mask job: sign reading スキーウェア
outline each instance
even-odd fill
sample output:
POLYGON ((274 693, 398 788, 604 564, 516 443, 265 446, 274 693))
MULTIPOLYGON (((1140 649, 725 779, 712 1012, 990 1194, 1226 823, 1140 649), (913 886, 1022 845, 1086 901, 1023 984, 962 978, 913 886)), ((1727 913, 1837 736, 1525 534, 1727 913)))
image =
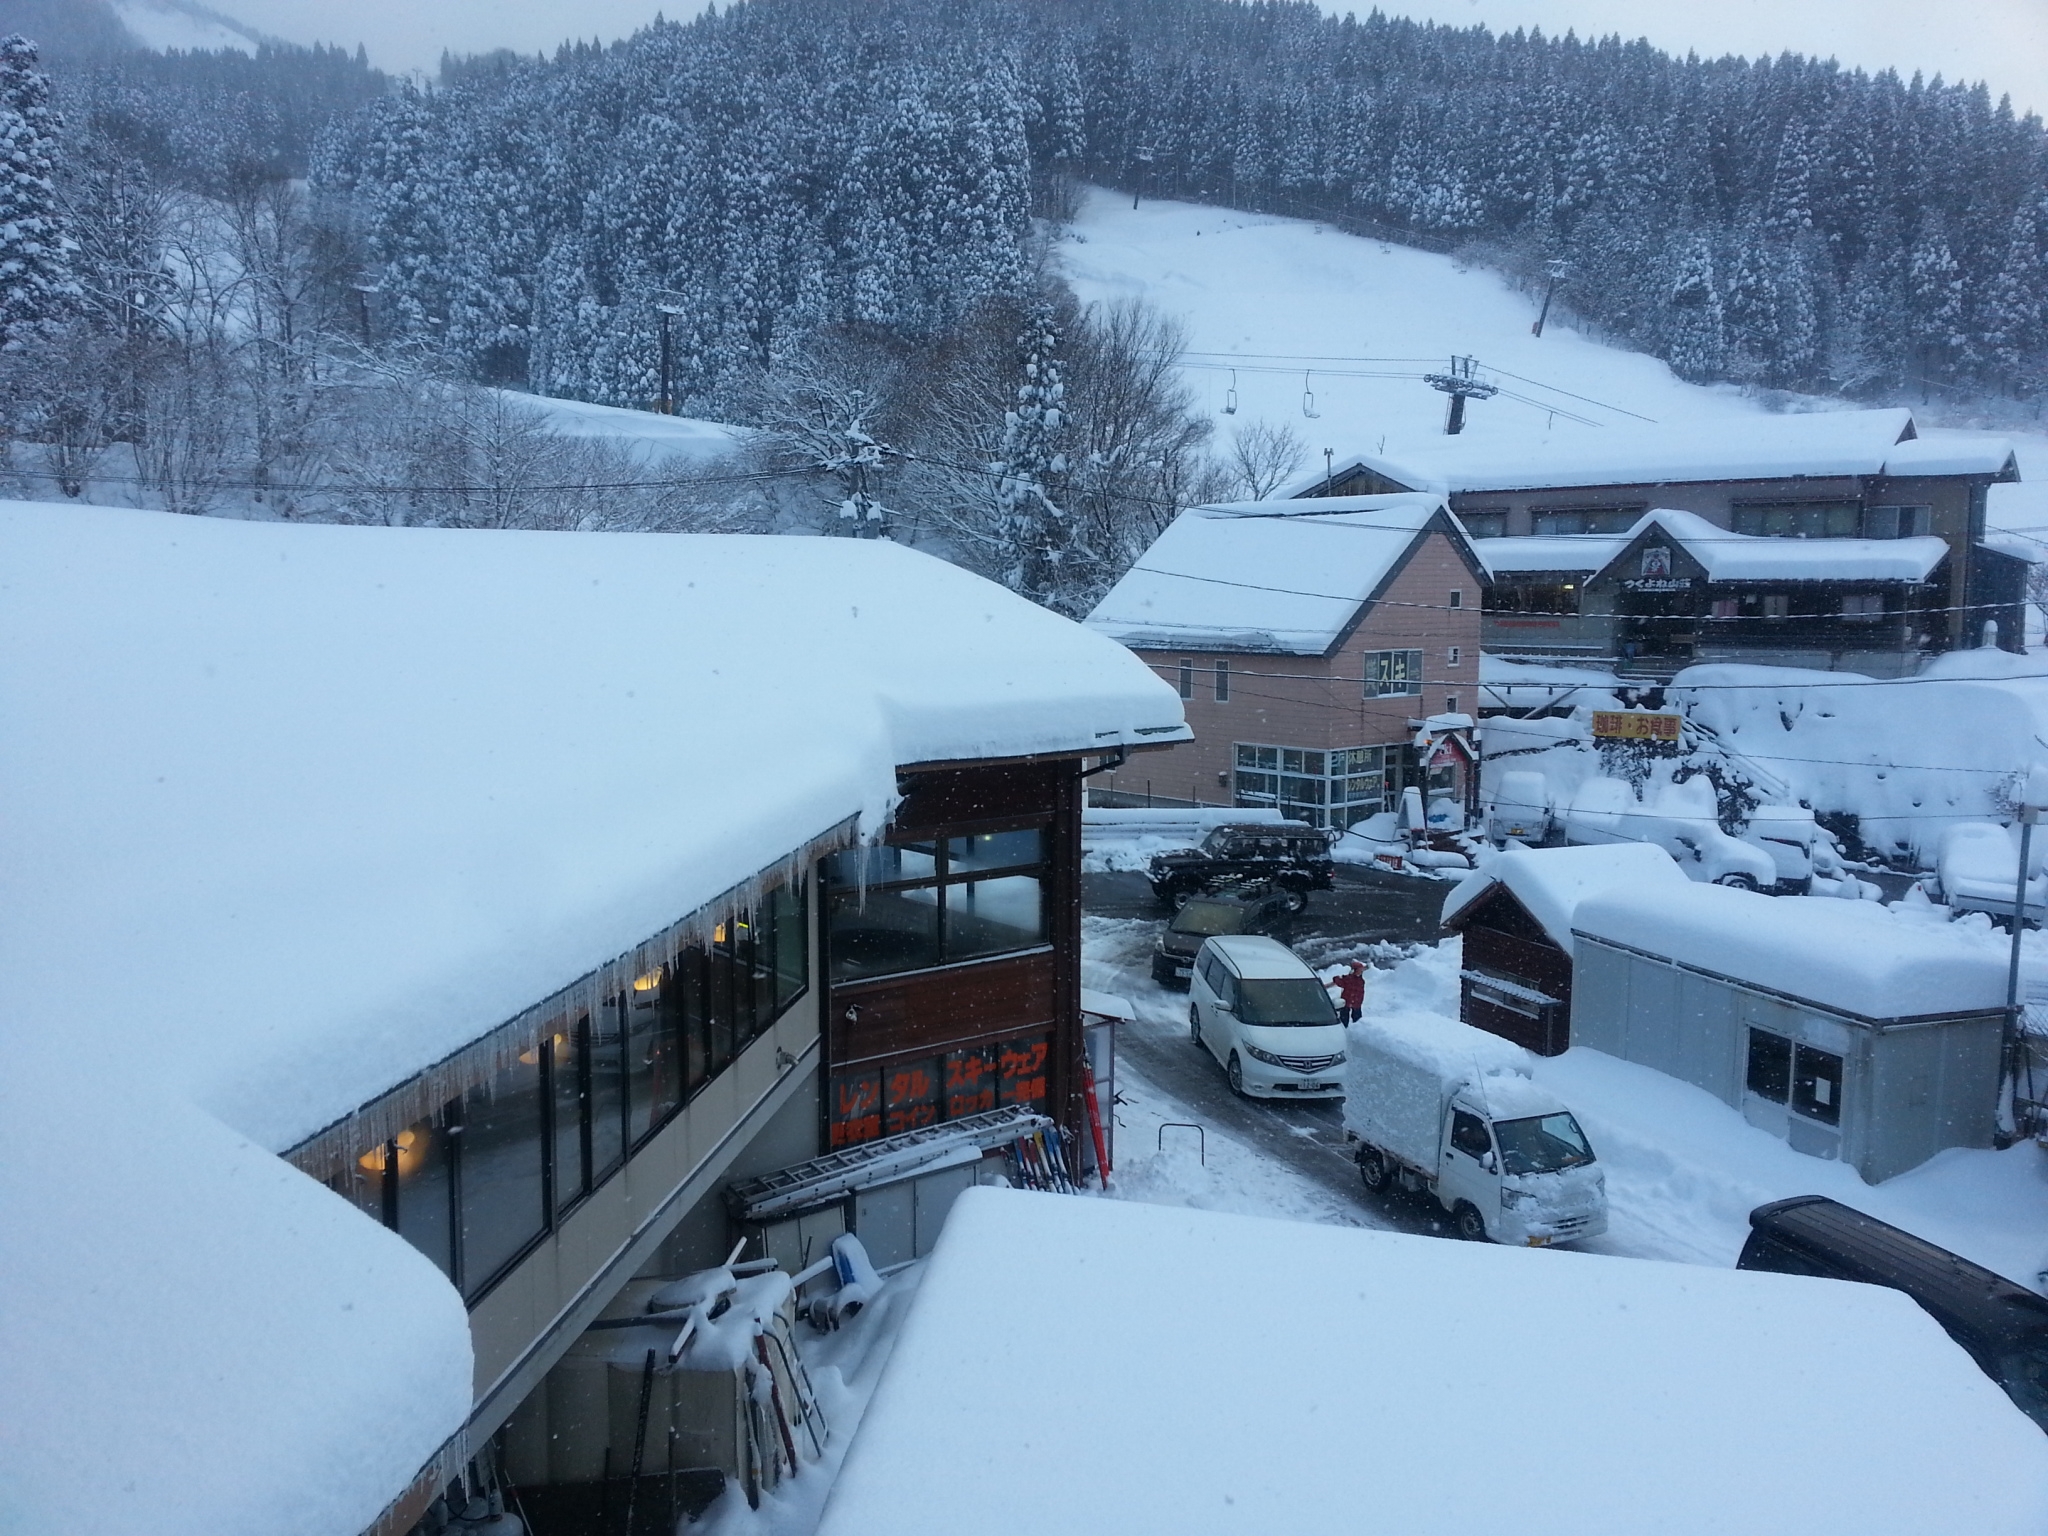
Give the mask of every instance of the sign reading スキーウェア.
POLYGON ((1639 711, 1594 712, 1592 719, 1592 734, 1597 739, 1633 739, 1677 742, 1680 738, 1681 715, 1673 713, 1654 713, 1639 711))

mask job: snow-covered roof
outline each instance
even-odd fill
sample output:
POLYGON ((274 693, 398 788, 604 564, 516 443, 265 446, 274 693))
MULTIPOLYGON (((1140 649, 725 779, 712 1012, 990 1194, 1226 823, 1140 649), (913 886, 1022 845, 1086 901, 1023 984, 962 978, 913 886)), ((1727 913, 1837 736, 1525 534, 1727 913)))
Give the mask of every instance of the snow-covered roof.
POLYGON ((1883 905, 1824 897, 1771 897, 1726 887, 1685 881, 1659 890, 1611 889, 1580 900, 1571 920, 1576 935, 1613 942, 1860 1018, 1885 1019, 2000 1010, 2005 1001, 2006 972, 1998 957, 1964 935, 1908 920, 1883 905))
POLYGON ((1739 534, 1717 526, 1693 512, 1655 508, 1643 514, 1620 541, 1624 549, 1652 527, 1660 528, 1705 569, 1711 581, 1826 580, 1922 581, 1950 553, 1946 541, 1933 535, 1896 539, 1829 538, 1802 539, 1739 534))
POLYGON ((1538 849, 1513 849, 1494 855, 1455 886, 1446 896, 1440 920, 1450 928, 1495 889, 1505 887, 1566 955, 1574 954, 1573 921, 1580 902, 1598 894, 1690 886, 1692 882, 1662 847, 1645 842, 1538 849))
MULTIPOLYGON (((1336 479, 1358 469, 1374 471, 1396 485, 1448 496, 1475 492, 1850 476, 1959 474, 2016 475, 2013 447, 2003 439, 1955 437, 1920 443, 1910 410, 1898 409, 1751 416, 1676 426, 1556 430, 1538 437, 1504 441, 1477 433, 1438 437, 1337 457, 1336 479)), ((1274 492, 1281 498, 1309 495, 1330 479, 1327 473, 1304 476, 1274 492)))
POLYGON ((1535 572, 1592 572, 1608 564, 1627 542, 1626 535, 1538 535, 1499 537, 1473 540, 1473 549, 1490 575, 1535 572))
POLYGON ((224 1307, 267 1318, 261 1284, 273 1284, 305 1328, 249 1326, 184 1382, 85 1401, 97 1364, 45 1382, 8 1350, 6 1422, 50 1427, 49 1465, 102 1493, 140 1465, 142 1496, 210 1530, 245 1529, 213 1503, 215 1461, 175 1462, 207 1432, 246 1488, 336 1486, 410 1474, 468 1410, 468 1345, 461 1305, 428 1261, 267 1154, 290 1146, 852 818, 875 830, 895 804, 898 764, 1090 750, 1186 737, 1178 698, 1124 649, 959 569, 885 542, 792 538, 455 531, 246 523, 97 508, 0 503, 0 893, 0 971, 10 1069, 0 1076, 0 1133, 27 1150, 5 1156, 3 1313, 116 1362, 225 1331, 224 1307), (252 1454, 245 1423, 274 1436, 267 1380, 350 1431, 319 1454, 252 1454), (395 1365, 345 1327, 373 1310, 398 1328, 426 1319, 395 1365), (390 1366, 372 1402, 341 1355, 390 1366))
POLYGON ((1506 1512, 1525 1536, 1717 1536, 1763 1509, 1768 1529, 1814 1536, 1904 1536, 1965 1527, 1978 1536, 2035 1533, 2048 1498, 2048 1441, 1914 1302, 1896 1291, 1805 1277, 1460 1243, 1407 1234, 998 1189, 969 1189, 956 1201, 818 1524, 819 1536, 863 1536, 902 1525, 906 1490, 931 1490, 934 1469, 970 1480, 976 1495, 946 1499, 942 1525, 953 1536, 1092 1530, 1122 1533, 1467 1536, 1480 1512, 1506 1512))
POLYGON ((1280 506, 1266 501, 1199 507, 1180 514, 1085 620, 1089 627, 1130 646, 1311 654, 1325 654, 1444 508, 1440 496, 1406 495, 1326 498, 1280 506))

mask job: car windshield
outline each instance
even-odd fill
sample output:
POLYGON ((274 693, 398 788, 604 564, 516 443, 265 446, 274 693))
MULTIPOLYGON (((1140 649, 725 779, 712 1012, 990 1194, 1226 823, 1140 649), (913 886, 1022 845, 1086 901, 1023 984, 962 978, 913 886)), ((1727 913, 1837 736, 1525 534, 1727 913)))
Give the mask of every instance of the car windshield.
POLYGON ((1244 907, 1236 903, 1195 897, 1186 903, 1169 926, 1174 933, 1205 936, 1237 934, 1244 931, 1248 914, 1244 907))
POLYGON ((1505 1174, 1513 1175, 1547 1173, 1594 1162, 1594 1155, 1575 1118, 1568 1111, 1543 1116, 1497 1122, 1494 1127, 1505 1174))
POLYGON ((1327 991, 1321 983, 1309 977, 1298 978, 1250 979, 1240 981, 1236 1015, 1240 1023, 1267 1026, 1314 1026, 1335 1024, 1336 1018, 1334 1008, 1327 991))

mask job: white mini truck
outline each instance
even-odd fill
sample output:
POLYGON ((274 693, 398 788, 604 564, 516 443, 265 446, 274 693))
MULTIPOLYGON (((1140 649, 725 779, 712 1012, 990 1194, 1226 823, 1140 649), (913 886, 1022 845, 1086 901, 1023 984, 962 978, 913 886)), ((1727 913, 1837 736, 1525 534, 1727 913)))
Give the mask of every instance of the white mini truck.
POLYGON ((1223 1066, 1232 1090, 1240 1095, 1266 1098, 1342 1100, 1346 1092, 1341 1070, 1346 1060, 1346 1029, 1338 1020, 1327 986, 1292 951, 1274 939, 1260 936, 1219 936, 1206 940, 1195 957, 1190 984, 1190 1027, 1193 1043, 1208 1049, 1223 1066))
POLYGON ((1585 1136, 1567 1105, 1532 1080, 1521 1048, 1459 1023, 1406 1019, 1363 1022, 1354 1033, 1347 1120, 1363 1182, 1375 1193, 1395 1185, 1430 1194, 1451 1215, 1459 1236, 1519 1246, 1544 1246, 1592 1237, 1606 1230, 1604 1175, 1585 1136))

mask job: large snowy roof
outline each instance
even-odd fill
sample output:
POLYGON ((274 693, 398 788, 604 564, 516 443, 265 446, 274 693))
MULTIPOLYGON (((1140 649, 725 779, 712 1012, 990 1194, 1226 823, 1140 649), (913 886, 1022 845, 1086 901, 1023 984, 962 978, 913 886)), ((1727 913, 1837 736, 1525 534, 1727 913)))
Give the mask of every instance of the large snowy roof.
POLYGON ((1474 539, 1473 548, 1489 575, 1532 572, 1591 572, 1606 566, 1628 541, 1625 535, 1537 535, 1474 539))
POLYGON ((1577 935, 1610 941, 1854 1016, 1885 1019, 1999 1010, 2004 1006, 2006 974, 1998 956, 1961 935, 1900 916, 1882 905, 1818 897, 1771 897, 1724 887, 1684 881, 1651 891, 1618 888, 1590 895, 1579 902, 1571 920, 1577 935))
MULTIPOLYGON (((318 1456, 252 1454, 220 1414, 271 1428, 266 1378, 308 1402, 330 1393, 319 1343, 386 1273, 407 1275, 374 1298, 387 1317, 441 1316, 367 1402, 335 1387, 333 1416, 398 1442, 401 1482, 452 1427, 440 1409, 469 1392, 462 1307, 425 1259, 251 1145, 280 1151, 855 816, 877 829, 894 803, 898 764, 1088 750, 1185 736, 1178 698, 1125 650, 961 570, 881 541, 310 527, 0 503, 0 879, 9 916, 0 936, 9 1068, 0 1078, 0 1133, 28 1148, 5 1159, 7 1326, 24 1306, 46 1334, 119 1360, 216 1328, 222 1308, 271 1283, 307 1328, 252 1326, 154 1401, 183 1423, 214 1427, 241 1471, 374 1480, 353 1441, 318 1456), (203 1290, 163 1248, 234 1255, 203 1290), (94 1132, 90 1158, 58 1158, 74 1119, 94 1132), (152 1171, 185 1160, 196 1173, 166 1189, 152 1171), (272 1254, 244 1255, 247 1230, 272 1233, 272 1254), (59 1285, 49 1255, 77 1260, 59 1285), (313 1273, 280 1255, 319 1254, 313 1273)), ((191 1437, 135 1430, 111 1402, 64 1417, 78 1392, 59 1379, 33 1412, 0 1403, 0 1420, 51 1422, 94 1462, 76 1483, 97 1487, 191 1437)), ((153 1468, 140 1486, 159 1510, 191 1493, 194 1524, 219 1514, 193 1480, 153 1468)))
POLYGON ((1908 1297, 1882 1288, 1810 1278, 1486 1245, 1114 1201, 977 1188, 957 1200, 821 1518, 818 1536, 862 1536, 903 1526, 904 1499, 934 1496, 934 1472, 971 1495, 945 1498, 940 1525, 954 1536, 1097 1530, 1117 1533, 1463 1536, 1497 1516, 1524 1536, 1717 1536, 1735 1527, 1822 1536, 1917 1536, 1942 1529, 2001 1536, 2035 1532, 2048 1501, 2048 1441, 1908 1297))
MULTIPOLYGON (((1538 438, 1504 441, 1477 434, 1440 437, 1337 458, 1344 470, 1371 469, 1401 487, 1447 495, 1476 492, 1847 476, 1960 474, 2004 476, 2015 475, 2013 446, 2003 439, 1961 436, 1920 443, 1910 410, 1891 409, 1750 417, 1689 425, 1565 430, 1538 438)), ((1309 495, 1329 477, 1307 475, 1275 493, 1282 498, 1309 495)))
POLYGON ((1324 498, 1285 505, 1256 501, 1196 508, 1180 514, 1085 620, 1089 627, 1130 646, 1319 655, 1328 651, 1436 517, 1453 530, 1439 496, 1407 495, 1324 498))
POLYGON ((1946 541, 1933 535, 1896 539, 1829 538, 1807 539, 1744 535, 1721 528, 1692 512, 1656 508, 1642 515, 1621 542, 1624 548, 1652 527, 1660 528, 1701 565, 1712 581, 1818 580, 1922 581, 1949 552, 1946 541))
POLYGON ((1572 926, 1577 906, 1591 895, 1691 885, 1689 880, 1664 848, 1647 842, 1540 849, 1513 849, 1495 855, 1459 882, 1446 897, 1440 920, 1449 928, 1493 890, 1505 887, 1568 956, 1574 953, 1572 926))

